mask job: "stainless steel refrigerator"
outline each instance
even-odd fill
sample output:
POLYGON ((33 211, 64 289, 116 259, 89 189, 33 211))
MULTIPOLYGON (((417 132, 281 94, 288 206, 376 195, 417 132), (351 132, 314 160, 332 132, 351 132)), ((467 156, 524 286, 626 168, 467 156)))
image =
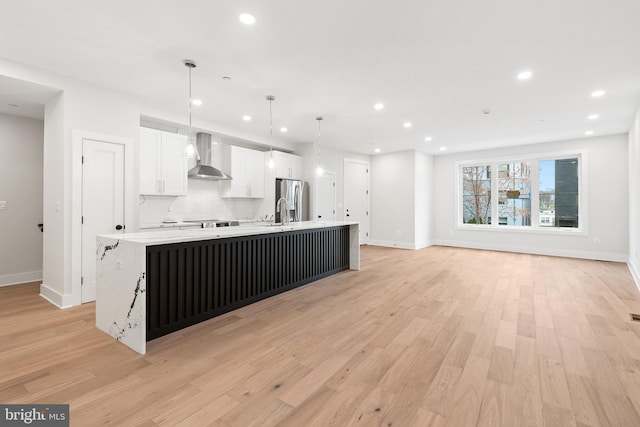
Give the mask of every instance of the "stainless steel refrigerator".
POLYGON ((304 221, 309 220, 309 205, 308 186, 305 181, 298 180, 277 178, 275 196, 276 203, 275 210, 275 223, 281 223, 283 218, 282 212, 278 212, 278 201, 283 197, 287 203, 287 210, 285 214, 289 215, 290 222, 304 221))

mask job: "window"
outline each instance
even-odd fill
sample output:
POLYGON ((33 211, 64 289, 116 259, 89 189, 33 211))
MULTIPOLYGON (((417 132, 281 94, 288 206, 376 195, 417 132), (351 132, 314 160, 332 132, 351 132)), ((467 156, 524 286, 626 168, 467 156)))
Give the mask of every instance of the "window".
POLYGON ((581 154, 574 154, 566 156, 548 156, 518 160, 483 162, 479 164, 459 164, 460 192, 461 196, 459 209, 460 215, 459 222, 464 226, 483 228, 509 228, 539 230, 568 229, 578 229, 582 227, 580 213, 582 209, 580 196, 581 154), (492 217, 499 219, 492 223, 492 217), (492 192, 498 196, 492 198, 492 192))
POLYGON ((463 222, 469 224, 491 224, 491 166, 472 166, 462 168, 463 194, 463 222))
POLYGON ((499 197, 498 212, 500 220, 499 225, 512 225, 531 226, 531 201, 530 197, 531 189, 531 162, 523 162, 521 163, 507 163, 498 165, 498 181, 499 197))
POLYGON ((555 227, 578 228, 579 224, 579 159, 574 157, 569 159, 549 160, 539 161, 539 200, 541 225, 555 227), (541 221, 544 215, 545 222, 541 221))

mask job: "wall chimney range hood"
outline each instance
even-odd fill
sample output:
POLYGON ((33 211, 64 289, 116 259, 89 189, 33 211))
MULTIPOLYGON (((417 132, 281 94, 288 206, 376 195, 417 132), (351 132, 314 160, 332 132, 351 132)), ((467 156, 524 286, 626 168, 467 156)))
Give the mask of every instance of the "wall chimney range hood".
POLYGON ((212 166, 212 162, 211 135, 203 132, 198 132, 196 135, 196 151, 197 163, 188 173, 188 177, 194 179, 217 180, 230 180, 233 178, 220 170, 212 166))

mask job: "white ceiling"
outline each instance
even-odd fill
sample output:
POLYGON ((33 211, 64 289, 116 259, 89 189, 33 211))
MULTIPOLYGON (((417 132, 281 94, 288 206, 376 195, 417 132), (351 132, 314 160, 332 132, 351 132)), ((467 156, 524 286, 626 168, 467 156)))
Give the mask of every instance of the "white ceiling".
POLYGON ((197 0, 157 0, 152 2, 68 0, 23 0, 6 4, 0 17, 0 56, 16 61, 135 94, 148 106, 176 113, 186 110, 187 72, 181 61, 187 57, 199 63, 193 74, 194 94, 206 103, 194 109, 195 117, 263 135, 268 133, 268 104, 263 96, 274 94, 274 128, 287 127, 289 141, 313 141, 317 134, 316 116, 323 115, 322 143, 370 154, 376 146, 384 152, 415 148, 439 154, 439 146, 447 146, 447 152, 580 137, 590 128, 598 135, 627 132, 640 101, 640 0, 541 0, 526 2, 507 0, 409 0, 394 2, 386 0, 326 0, 313 2, 297 0, 246 1, 197 0), (257 22, 249 28, 237 20, 241 12, 253 13, 257 22), (529 82, 516 81, 516 73, 527 68, 535 73, 529 82), (591 99, 590 93, 600 87, 608 92, 603 98, 591 99), (380 113, 372 108, 377 100, 386 105, 380 113), (595 122, 586 118, 591 112, 601 115, 595 122), (254 119, 246 124, 240 117, 249 113, 254 119), (411 129, 402 128, 405 120, 414 123, 411 129), (428 134, 434 138, 429 144, 423 140, 428 134), (491 115, 482 115, 482 109, 491 109, 491 115))

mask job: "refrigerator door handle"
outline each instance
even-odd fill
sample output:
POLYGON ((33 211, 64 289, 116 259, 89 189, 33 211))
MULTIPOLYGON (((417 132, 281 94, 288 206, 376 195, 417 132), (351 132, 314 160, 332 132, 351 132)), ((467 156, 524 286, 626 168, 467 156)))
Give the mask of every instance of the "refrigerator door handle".
POLYGON ((295 185, 294 196, 294 221, 300 221, 299 216, 299 205, 300 189, 299 185, 295 185))

